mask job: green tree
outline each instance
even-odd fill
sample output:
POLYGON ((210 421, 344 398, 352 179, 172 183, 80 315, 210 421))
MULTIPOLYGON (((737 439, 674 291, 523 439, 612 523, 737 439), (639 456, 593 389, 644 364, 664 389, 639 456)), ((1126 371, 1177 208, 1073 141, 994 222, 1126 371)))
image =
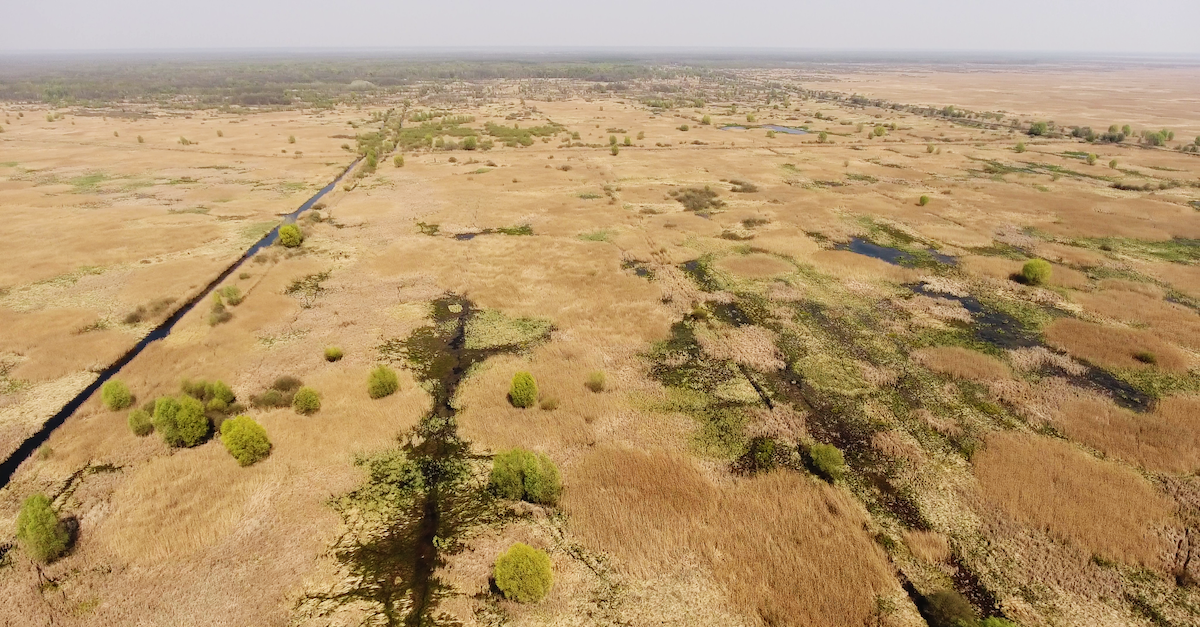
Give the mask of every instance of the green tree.
POLYGON ((522 371, 515 374, 511 382, 509 397, 510 403, 514 406, 520 408, 527 408, 532 407, 537 403, 538 391, 536 381, 531 373, 522 371))
POLYGON ((493 466, 489 478, 489 486, 493 493, 502 498, 546 505, 555 505, 561 494, 561 475, 553 462, 543 454, 536 454, 528 450, 516 448, 496 455, 493 459, 493 466))
POLYGON ((1031 124, 1028 134, 1032 136, 1045 136, 1049 131, 1048 122, 1040 121, 1031 124))
POLYGON ((25 499, 17 518, 16 536, 21 545, 35 560, 45 563, 52 561, 65 553, 69 545, 70 535, 58 517, 49 498, 44 493, 36 493, 25 499))
POLYGON ((293 409, 298 413, 304 415, 310 415, 320 410, 321 404, 319 395, 315 389, 305 386, 298 389, 293 398, 293 409))
POLYGON ((371 398, 376 399, 382 398, 390 395, 394 393, 398 390, 399 386, 398 378, 396 372, 387 366, 381 364, 371 371, 368 380, 368 391, 371 398))
POLYGON ((827 444, 818 443, 811 446, 809 450, 810 461, 817 472, 830 482, 840 479, 844 473, 845 463, 842 451, 835 446, 827 444))
POLYGON ((553 575, 549 556, 544 552, 522 543, 515 543, 504 553, 499 556, 495 564, 493 576, 497 586, 507 599, 523 603, 536 603, 546 596, 553 584, 553 575))
POLYGON ((157 402, 154 425, 168 445, 178 448, 183 447, 193 447, 203 442, 209 435, 211 424, 205 413, 205 407, 203 402, 189 396, 183 396, 176 404, 176 411, 170 419, 159 420, 157 402))
POLYGON ((250 417, 242 415, 223 422, 221 426, 221 441, 229 453, 243 466, 248 466, 268 456, 271 450, 271 444, 264 428, 250 417))
POLYGON ((1130 126, 1131 125, 1125 124, 1127 125, 1123 125, 1121 131, 1124 135, 1128 136, 1132 135, 1132 130, 1130 126))
POLYGON ((106 382, 101 389, 101 396, 103 404, 109 409, 113 411, 124 409, 133 404, 134 399, 127 385, 123 382, 117 379, 113 379, 106 382))
POLYGON ((476 137, 474 135, 465 137, 462 144, 462 148, 465 150, 473 151, 477 149, 478 145, 476 137))
POLYGON ((301 245, 304 238, 302 233, 297 225, 289 223, 284 225, 279 229, 277 238, 279 243, 283 246, 290 248, 294 248, 301 245))
POLYGON ((1028 285, 1041 285, 1047 282, 1050 278, 1052 271, 1052 267, 1050 263, 1042 259, 1034 259, 1025 263, 1021 271, 1021 276, 1028 285))

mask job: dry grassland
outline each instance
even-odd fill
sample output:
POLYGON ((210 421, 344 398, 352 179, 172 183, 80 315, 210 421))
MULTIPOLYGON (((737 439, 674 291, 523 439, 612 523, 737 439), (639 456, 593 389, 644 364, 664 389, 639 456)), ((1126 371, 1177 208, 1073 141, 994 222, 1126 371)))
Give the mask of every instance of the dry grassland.
MULTIPOLYGON (((1080 382, 1086 365, 1192 381, 1200 317, 1181 295, 1198 294, 1196 266, 1172 239, 1200 237, 1200 213, 1188 206, 1198 163, 1178 152, 1027 137, 1006 127, 983 130, 904 112, 809 99, 653 109, 626 95, 541 97, 496 80, 494 97, 463 96, 452 112, 476 118, 466 126, 561 124, 566 131, 526 147, 471 151, 412 150, 326 199, 323 222, 302 221, 306 241, 297 251, 266 250, 227 280, 246 296, 227 323, 209 326, 205 306, 185 315, 168 339, 152 344, 119 374, 141 402, 178 391, 182 378, 222 379, 244 402, 282 376, 297 376, 321 394, 321 411, 304 417, 288 409, 249 409, 273 440, 270 458, 243 469, 214 441, 183 451, 129 433, 124 416, 90 398, 0 492, 0 529, 11 529, 21 499, 34 491, 63 492, 55 505, 80 520, 79 542, 70 556, 37 571, 18 549, 0 570, 0 623, 73 625, 149 624, 302 625, 360 624, 372 609, 366 600, 329 620, 297 611, 301 598, 345 582, 346 566, 330 551, 345 528, 327 502, 364 481, 353 456, 390 448, 431 406, 397 344, 430 323, 431 302, 449 292, 464 297, 488 320, 535 319, 551 332, 530 349, 490 358, 467 373, 453 401, 458 432, 480 456, 519 446, 546 454, 560 466, 566 487, 561 510, 519 505, 519 518, 470 530, 434 574, 450 586, 438 609, 462 624, 922 625, 899 572, 924 595, 975 580, 1012 616, 1031 626, 1095 615, 1116 626, 1145 624, 1127 599, 1140 595, 1183 625, 1198 593, 1170 577, 1171 542, 1186 536, 1176 510, 1190 492, 1163 490, 1122 464, 1134 464, 1178 483, 1200 463, 1195 396, 1167 395, 1147 414, 1124 410, 1080 382), (557 582, 544 603, 525 607, 493 596, 488 578, 495 555, 516 540, 550 551, 557 582), (719 386, 669 390, 650 376, 655 343, 681 340, 679 321, 689 322, 689 356, 742 375, 719 386), (1023 555, 1076 555, 1078 577, 1032 567, 1007 572, 988 546, 1023 555), (833 441, 845 450, 846 479, 830 486, 809 470, 808 445, 833 441), (1035 340, 984 353, 975 333, 985 318, 969 306, 1024 330, 1035 340), (517 410, 504 396, 518 370, 534 374, 544 406, 517 410), (1009 279, 1034 254, 1054 261, 1054 279, 1045 289, 1022 286, 1009 279), (380 361, 399 370, 400 392, 376 401, 367 397, 366 374, 380 361), (749 437, 775 437, 777 464, 769 473, 744 471, 749 437), (749 113, 761 123, 809 127, 805 135, 720 130, 749 113), (855 236, 911 256, 900 265, 842 249, 855 236), (722 203, 701 216, 677 200, 681 190, 709 187, 722 203), (724 448, 698 444, 714 414, 733 432, 724 448), (1147 567, 1141 580, 1115 567, 1096 579, 1090 556, 1147 567), (1154 193, 1114 189, 1117 182, 1181 181, 1154 193), (287 293, 295 281, 329 274, 308 298, 287 293), (708 395, 724 402, 707 415, 687 404, 708 395), (1068 151, 1097 151, 1101 165, 1089 166, 1068 151), (606 374, 603 391, 584 385, 595 370, 606 374), (1068 440, 1027 433, 1051 425, 1068 440), (324 361, 326 346, 343 348, 342 361, 324 361), (608 136, 632 139, 612 156, 608 136), (115 466, 73 478, 87 464, 115 466), (1103 167, 1113 157, 1134 176, 1103 167), (876 123, 897 125, 868 139, 876 123)), ((372 114, 401 103, 389 96, 360 111, 161 114, 122 123, 75 115, 52 123, 33 107, 1 136, 0 201, 11 213, 12 259, 0 273, 0 449, 10 448, 164 315, 126 325, 124 315, 167 297, 181 303, 274 222, 334 177, 352 156, 339 147, 372 114)), ((1138 96, 1112 110, 1133 121, 1181 118, 1176 104, 1138 96)), ((737 80, 798 80, 790 70, 746 71, 737 80)), ((979 85, 971 76, 945 73, 929 86, 979 85)), ((416 109, 448 105, 450 96, 435 90, 416 109)), ((876 87, 917 90, 898 74, 876 87)))
POLYGON ((1049 533, 1089 553, 1149 566, 1161 566, 1169 545, 1160 534, 1170 525, 1171 503, 1136 473, 1111 463, 1094 459, 1067 443, 1027 434, 998 433, 988 437, 985 448, 972 460, 984 499, 1010 516, 1049 533))

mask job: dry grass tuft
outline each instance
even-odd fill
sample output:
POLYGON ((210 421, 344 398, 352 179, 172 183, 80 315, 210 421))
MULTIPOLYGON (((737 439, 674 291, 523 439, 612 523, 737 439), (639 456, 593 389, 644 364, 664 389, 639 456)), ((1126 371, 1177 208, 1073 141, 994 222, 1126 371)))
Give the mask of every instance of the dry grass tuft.
POLYGON ((588 454, 570 473, 572 482, 564 503, 576 530, 585 543, 615 555, 622 569, 649 576, 693 555, 728 589, 735 603, 772 625, 838 626, 864 624, 873 613, 875 596, 895 587, 884 554, 862 530, 867 517, 847 494, 792 473, 774 473, 716 486, 687 461, 664 454, 603 447, 588 454))
POLYGON ((1185 473, 1200 471, 1200 397, 1192 396, 1172 397, 1162 400, 1151 414, 1143 415, 1119 408, 1106 399, 1096 396, 1081 396, 1065 403, 1061 411, 1054 416, 1056 422, 1067 436, 1123 460, 1137 464, 1151 471, 1185 473))
POLYGON ((773 371, 781 369, 785 366, 776 347, 776 335, 772 332, 757 325, 737 328, 720 327, 715 329, 703 328, 697 329, 696 338, 704 352, 717 359, 727 359, 763 371, 773 371))
POLYGON ((1010 378, 1011 374, 1007 365, 995 358, 980 352, 960 347, 935 347, 922 349, 913 353, 914 359, 931 370, 957 378, 978 381, 995 381, 1010 378))
POLYGON ((1052 323, 1044 330, 1047 342, 1066 351, 1075 356, 1104 367, 1127 368, 1148 367, 1133 356, 1144 351, 1154 353, 1158 367, 1183 373, 1188 369, 1188 359, 1184 353, 1149 331, 1102 325, 1064 317, 1052 323))
POLYGON ((983 498, 1011 517, 1043 530, 1092 554, 1148 566, 1161 565, 1163 552, 1169 544, 1155 534, 1169 524, 1171 509, 1169 501, 1154 490, 1153 486, 1134 472, 1112 463, 1095 459, 1065 442, 1025 433, 1000 432, 988 437, 985 448, 975 456, 973 462, 983 498))
POLYGON ((904 542, 915 556, 928 563, 935 564, 946 562, 951 558, 951 548, 947 537, 940 533, 929 531, 904 531, 904 542))

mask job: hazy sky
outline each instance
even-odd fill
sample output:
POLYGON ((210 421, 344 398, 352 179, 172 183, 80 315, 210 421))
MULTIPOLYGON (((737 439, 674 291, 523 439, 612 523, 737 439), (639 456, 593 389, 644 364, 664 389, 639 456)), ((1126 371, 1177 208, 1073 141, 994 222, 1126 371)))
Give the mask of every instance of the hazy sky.
POLYGON ((737 0, 717 3, 710 0, 487 0, 422 1, 400 0, 43 0, 0 0, 4 25, 0 51, 217 49, 276 48, 549 47, 739 47, 850 50, 956 50, 1200 54, 1200 0, 737 0))

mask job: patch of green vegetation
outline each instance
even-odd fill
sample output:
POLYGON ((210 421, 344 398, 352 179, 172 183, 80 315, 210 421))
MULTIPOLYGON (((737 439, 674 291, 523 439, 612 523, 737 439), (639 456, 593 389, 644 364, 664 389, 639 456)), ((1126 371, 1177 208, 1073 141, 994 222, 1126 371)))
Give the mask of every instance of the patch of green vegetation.
POLYGON ((586 192, 578 194, 578 198, 586 200, 600 199, 604 196, 590 192, 586 192))
POLYGON ((472 175, 482 174, 492 171, 488 168, 480 168, 466 173, 472 175))
POLYGON ((531 225, 525 224, 508 227, 500 227, 496 229, 496 232, 506 235, 512 235, 516 236, 527 235, 533 235, 533 230, 531 225))
POLYGON ((604 229, 599 230, 580 234, 578 238, 585 241, 600 242, 610 242, 614 232, 604 229))
POLYGON ((853 173, 847 173, 846 176, 847 180, 863 182, 872 184, 878 182, 877 178, 869 175, 853 173))
POLYGON ((682 204, 686 210, 696 212, 702 215, 725 206, 725 202, 718 198, 718 193, 707 186, 703 188, 692 188, 674 189, 669 192, 670 196, 682 204))
POLYGON ((100 184, 112 178, 106 174, 101 172, 94 172, 82 176, 71 178, 67 182, 74 187, 72 193, 96 193, 100 184))
POLYGON ((464 347, 473 350, 493 350, 507 348, 518 350, 525 350, 546 339, 554 328, 549 320, 535 318, 509 317, 498 310, 486 309, 475 312, 470 318, 465 329, 464 347))
POLYGON ((436 236, 439 232, 440 228, 440 224, 433 224, 422 222, 417 222, 416 225, 422 234, 430 236, 436 236))
POLYGON ((974 254, 986 256, 992 256, 1021 261, 1025 260, 1028 256, 1024 250, 1015 246, 997 240, 993 240, 992 245, 985 247, 976 247, 968 249, 974 254))
POLYGON ((211 209, 207 207, 194 207, 196 208, 184 209, 168 209, 168 214, 175 215, 191 214, 204 215, 209 213, 211 209))
MULTIPOLYGON (((1161 398, 1175 394, 1200 393, 1200 374, 1195 371, 1184 373, 1179 373, 1163 370, 1159 368, 1150 367, 1146 368, 1134 368, 1114 370, 1113 374, 1118 378, 1128 383, 1138 390, 1154 398, 1161 398)), ((1153 354, 1146 354, 1151 359, 1138 359, 1144 363, 1154 363, 1153 354)))
POLYGON ((1176 238, 1169 240, 1141 240, 1130 238, 1107 237, 1103 238, 1082 238, 1069 241, 1070 245, 1151 259, 1158 259, 1174 263, 1189 264, 1200 261, 1200 239, 1176 238))
POLYGON ((550 137, 566 129, 562 126, 553 122, 545 125, 522 128, 515 124, 513 128, 489 122, 484 126, 487 134, 498 139, 510 147, 514 147, 518 145, 529 146, 533 144, 533 137, 550 137))

